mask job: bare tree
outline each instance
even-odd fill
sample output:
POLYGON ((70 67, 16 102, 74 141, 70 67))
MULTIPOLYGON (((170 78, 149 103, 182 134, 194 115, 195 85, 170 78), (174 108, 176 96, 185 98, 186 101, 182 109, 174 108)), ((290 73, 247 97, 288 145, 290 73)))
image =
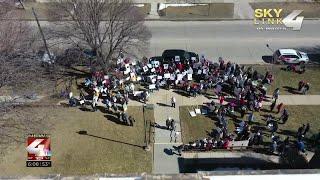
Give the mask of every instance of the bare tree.
POLYGON ((14 4, 11 0, 1 1, 1 5, 5 4, 4 6, 0 6, 0 18, 5 20, 0 20, 0 90, 4 87, 9 87, 17 92, 16 90, 22 90, 27 91, 26 87, 30 87, 33 86, 29 83, 39 83, 39 78, 42 77, 40 65, 40 61, 38 57, 34 55, 36 45, 38 41, 37 36, 28 22, 12 20, 6 18, 13 16, 18 18, 23 15, 20 11, 16 11, 14 4))
MULTIPOLYGON (((54 20, 67 20, 62 23, 56 24, 54 31, 58 38, 63 38, 65 44, 74 44, 82 49, 90 49, 96 56, 96 61, 99 66, 105 68, 109 65, 112 59, 118 56, 120 51, 135 55, 144 51, 152 34, 144 24, 145 15, 141 14, 130 0, 84 0, 80 1, 76 0, 57 0, 56 6, 50 12, 50 16, 54 20)), ((51 31, 50 34, 54 34, 51 31)))

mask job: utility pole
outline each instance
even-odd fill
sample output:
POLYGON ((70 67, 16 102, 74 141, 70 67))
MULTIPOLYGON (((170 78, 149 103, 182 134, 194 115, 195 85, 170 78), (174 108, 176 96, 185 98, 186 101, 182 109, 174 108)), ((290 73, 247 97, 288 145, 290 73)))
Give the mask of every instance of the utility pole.
POLYGON ((47 51, 51 64, 53 61, 53 59, 49 50, 46 40, 41 27, 36 13, 33 7, 32 6, 32 11, 37 23, 38 27, 44 43, 46 51, 47 51))
MULTIPOLYGON (((272 57, 271 64, 272 62, 271 68, 272 74, 273 72, 273 77, 274 81, 273 84, 275 84, 275 75, 274 66, 275 64, 273 55, 275 51, 273 50, 275 49, 270 48, 269 44, 266 44, 266 46, 272 53, 272 57)), ((275 88, 277 88, 276 86, 275 88)))

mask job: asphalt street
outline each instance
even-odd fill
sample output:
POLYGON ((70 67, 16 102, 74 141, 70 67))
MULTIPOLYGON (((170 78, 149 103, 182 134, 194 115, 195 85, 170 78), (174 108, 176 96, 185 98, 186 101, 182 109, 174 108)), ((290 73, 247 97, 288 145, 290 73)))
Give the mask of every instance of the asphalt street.
POLYGON ((168 49, 183 49, 205 55, 208 59, 216 61, 219 57, 223 57, 228 60, 244 64, 264 63, 263 59, 267 61, 269 60, 272 54, 272 50, 280 48, 295 48, 300 49, 310 54, 311 60, 317 60, 320 62, 320 20, 304 20, 300 31, 284 30, 271 31, 261 30, 257 30, 258 26, 253 24, 253 21, 187 21, 183 22, 179 21, 147 21, 146 24, 150 29, 152 33, 152 37, 148 54, 150 56, 158 56, 162 54, 163 50, 168 49), (266 44, 269 44, 271 49, 266 48, 266 44))

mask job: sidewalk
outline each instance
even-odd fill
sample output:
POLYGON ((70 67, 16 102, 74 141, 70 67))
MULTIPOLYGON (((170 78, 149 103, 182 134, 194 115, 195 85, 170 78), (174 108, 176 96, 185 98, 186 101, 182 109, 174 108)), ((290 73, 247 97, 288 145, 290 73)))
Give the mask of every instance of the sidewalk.
POLYGON ((175 120, 176 124, 176 131, 180 134, 176 137, 174 136, 174 132, 166 129, 160 128, 155 127, 154 158, 153 173, 159 174, 166 173, 179 173, 178 156, 171 153, 171 149, 175 146, 181 145, 182 142, 181 137, 181 131, 179 113, 179 104, 176 105, 176 108, 171 107, 171 94, 164 94, 163 91, 158 91, 151 95, 151 101, 155 106, 154 110, 155 118, 155 122, 162 127, 166 127, 166 119, 170 117, 175 120))
MULTIPOLYGON (((213 100, 214 102, 218 103, 218 101, 217 97, 213 97, 212 99, 208 99, 208 98, 202 95, 200 95, 196 97, 189 97, 183 96, 172 91, 173 90, 168 91, 162 89, 153 93, 152 93, 148 102, 150 104, 155 104, 159 102, 163 102, 164 99, 168 99, 167 101, 168 105, 170 103, 170 99, 173 95, 176 98, 178 107, 179 106, 183 106, 200 105, 210 102, 213 100)), ((277 101, 278 103, 282 102, 286 105, 320 105, 320 95, 280 95, 277 101)), ((137 106, 142 105, 142 103, 135 101, 130 101, 128 106, 137 106)), ((270 102, 264 102, 264 105, 269 105, 272 103, 270 102)))
MULTIPOLYGON (((219 102, 217 98, 217 97, 210 98, 210 99, 202 95, 200 95, 196 97, 188 97, 178 94, 172 90, 167 91, 167 90, 160 89, 159 91, 155 91, 151 94, 149 99, 148 104, 154 104, 156 108, 154 109, 161 108, 160 112, 163 111, 167 113, 170 112, 172 113, 172 118, 174 118, 176 112, 171 112, 171 108, 165 107, 167 106, 162 106, 164 104, 171 106, 171 102, 170 99, 173 95, 175 97, 177 101, 176 106, 176 111, 178 111, 180 105, 181 106, 203 105, 204 103, 208 103, 212 101, 212 100, 217 103, 219 102), (157 104, 157 103, 161 103, 162 104, 161 106, 157 104), (170 111, 166 112, 166 110, 170 111)), ((277 103, 283 103, 286 105, 320 105, 320 95, 280 95, 277 101, 277 103)), ((142 106, 145 104, 134 100, 130 100, 128 106, 142 106)), ((63 100, 57 103, 57 105, 61 105, 61 103, 68 103, 68 101, 67 100, 63 100)), ((270 102, 263 102, 263 105, 270 105, 272 102, 270 98, 270 102)), ((97 105, 100 106, 106 106, 100 100, 97 105)), ((3 95, 0 99, 0 100, 5 99, 3 95)), ((75 96, 75 98, 80 98, 76 96, 75 96)), ((224 102, 225 105, 228 102, 224 102)), ((267 96, 271 97, 271 95, 267 96)), ((168 117, 168 114, 167 115, 166 117, 168 117)))

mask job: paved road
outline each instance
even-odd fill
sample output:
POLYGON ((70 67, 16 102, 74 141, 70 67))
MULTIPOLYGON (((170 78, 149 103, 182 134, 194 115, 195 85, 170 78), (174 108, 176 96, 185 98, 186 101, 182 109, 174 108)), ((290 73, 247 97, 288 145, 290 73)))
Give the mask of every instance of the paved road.
POLYGON ((209 59, 216 60, 221 56, 240 63, 263 63, 262 56, 269 55, 273 52, 266 47, 267 42, 273 49, 290 47, 297 48, 307 47, 307 52, 308 52, 317 45, 316 55, 312 55, 313 60, 316 59, 320 61, 320 21, 316 20, 304 20, 301 31, 294 31, 290 30, 282 31, 259 31, 252 21, 188 21, 184 22, 166 21, 149 21, 145 24, 150 28, 153 37, 150 42, 149 54, 150 56, 161 55, 164 49, 177 48, 198 52, 200 54, 205 54, 209 59))

